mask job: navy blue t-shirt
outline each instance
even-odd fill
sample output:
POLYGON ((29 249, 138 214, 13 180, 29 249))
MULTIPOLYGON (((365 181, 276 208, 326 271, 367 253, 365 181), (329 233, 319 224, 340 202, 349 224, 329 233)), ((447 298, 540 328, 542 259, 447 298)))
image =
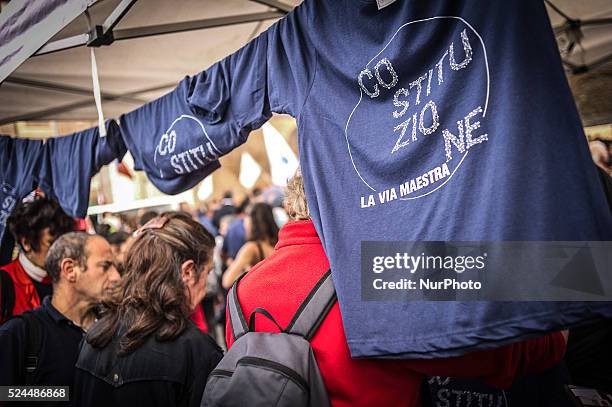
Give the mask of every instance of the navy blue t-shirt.
POLYGON ((331 264, 349 346, 353 356, 390 356, 420 358, 455 356, 477 348, 493 347, 603 315, 612 316, 612 306, 600 303, 514 303, 363 301, 361 297, 360 244, 367 240, 448 241, 580 241, 612 239, 612 220, 592 162, 543 3, 530 0, 495 2, 445 0, 434 2, 397 1, 379 11, 374 0, 306 1, 243 48, 195 77, 185 79, 175 92, 121 119, 138 161, 150 175, 172 183, 174 192, 200 181, 200 174, 186 169, 199 167, 185 159, 170 177, 173 159, 166 160, 170 151, 183 153, 199 144, 202 136, 187 144, 187 134, 168 135, 173 125, 185 115, 196 116, 213 150, 223 154, 244 142, 247 134, 275 112, 293 115, 298 121, 300 159, 309 209, 331 264))
POLYGON ((263 125, 270 114, 263 109, 267 108, 265 90, 260 84, 265 83, 266 66, 254 62, 266 54, 265 44, 257 42, 251 47, 242 49, 195 76, 184 78, 175 90, 136 110, 120 117, 121 131, 128 148, 133 156, 136 170, 144 170, 152 183, 164 193, 175 194, 191 188, 220 166, 218 158, 246 141, 250 131, 263 125), (213 137, 208 132, 211 127, 215 128, 213 137), (251 89, 252 84, 259 89, 251 89))
POLYGON ((66 136, 48 139, 45 144, 42 164, 40 172, 40 188, 50 197, 58 201, 66 213, 73 217, 82 218, 86 216, 89 202, 90 186, 91 179, 100 169, 104 165, 111 163, 116 159, 121 160, 125 154, 127 150, 116 121, 110 120, 106 121, 107 133, 106 137, 100 137, 98 126, 66 136))
MULTIPOLYGON (((0 240, 2 240, 6 227, 6 222, 16 205, 26 196, 35 189, 38 183, 38 174, 40 166, 43 149, 43 143, 39 140, 10 138, 9 136, 0 135, 0 240)), ((12 251, 13 248, 7 244, 2 250, 12 251)))
POLYGON ((431 401, 428 405, 439 407, 443 406, 454 407, 504 407, 509 406, 532 407, 574 407, 575 405, 565 391, 564 386, 572 382, 563 363, 542 371, 518 376, 510 388, 503 390, 492 387, 477 379, 464 379, 435 376, 428 379, 428 385, 431 401))

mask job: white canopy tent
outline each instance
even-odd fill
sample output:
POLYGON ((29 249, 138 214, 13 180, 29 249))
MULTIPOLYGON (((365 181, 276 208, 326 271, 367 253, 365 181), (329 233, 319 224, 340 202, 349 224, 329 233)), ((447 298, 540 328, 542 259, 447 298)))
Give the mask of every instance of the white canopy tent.
POLYGON ((569 80, 584 126, 593 126, 612 123, 612 1, 606 0, 573 1, 569 0, 546 0, 550 18, 554 29, 560 51, 568 74, 569 80))
MULTIPOLYGON (((0 42, 0 125, 29 120, 96 120, 97 114, 93 98, 90 59, 88 45, 95 46, 103 100, 103 109, 106 117, 116 117, 141 105, 170 90, 185 75, 197 73, 245 44, 297 4, 301 0, 186 0, 174 1, 152 0, 48 0, 60 7, 67 7, 67 3, 76 3, 71 12, 85 6, 88 13, 82 13, 52 36, 38 51, 15 69, 4 72, 6 57, 15 50, 14 42, 41 41, 33 32, 41 32, 35 27, 23 37, 7 38, 0 42)), ((545 0, 566 67, 570 75, 603 72, 609 77, 612 58, 612 2, 608 0, 575 1, 571 0, 545 0)), ((11 11, 34 1, 30 0, 13 0, 4 4, 0 17, 0 37, 5 35, 13 22, 5 16, 11 11)), ((596 122, 612 122, 612 108, 605 117, 597 117, 596 122)))
MULTIPOLYGON (((107 117, 114 117, 131 110, 167 92, 186 75, 196 73, 241 47, 283 15, 285 11, 255 2, 244 0, 184 0, 171 2, 162 0, 88 0, 91 5, 88 9, 93 34, 98 26, 106 26, 105 20, 121 17, 111 31, 114 42, 108 46, 102 45, 96 48, 96 56, 100 78, 104 112, 107 117)), ((25 120, 92 120, 98 116, 93 101, 90 56, 87 46, 88 39, 96 42, 95 35, 89 34, 88 20, 83 13, 54 35, 50 41, 3 80, 0 90, 0 125, 25 120)), ((0 42, 0 63, 12 49, 8 43, 0 42)), ((0 23, 12 23, 1 18, 3 14, 22 0, 12 0, 0 15, 0 23)), ((294 7, 266 1, 287 10, 294 7)), ((105 42, 105 37, 97 37, 98 42, 105 42)))

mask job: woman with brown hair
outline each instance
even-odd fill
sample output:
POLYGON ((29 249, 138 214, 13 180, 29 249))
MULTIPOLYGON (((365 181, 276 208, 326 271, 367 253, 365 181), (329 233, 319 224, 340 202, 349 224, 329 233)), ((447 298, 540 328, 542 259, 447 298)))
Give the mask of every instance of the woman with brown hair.
POLYGON ((170 211, 151 220, 140 229, 126 256, 121 296, 104 304, 101 319, 91 328, 82 344, 76 370, 74 404, 85 406, 101 405, 116 406, 199 406, 207 377, 223 355, 213 340, 194 326, 189 317, 205 294, 206 276, 211 267, 214 239, 203 226, 185 214, 170 211))
POLYGON ((229 289, 238 277, 271 254, 278 240, 278 227, 275 221, 272 209, 269 204, 261 203, 256 203, 250 210, 244 222, 247 241, 240 250, 235 259, 230 265, 223 275, 222 284, 224 288, 229 289))

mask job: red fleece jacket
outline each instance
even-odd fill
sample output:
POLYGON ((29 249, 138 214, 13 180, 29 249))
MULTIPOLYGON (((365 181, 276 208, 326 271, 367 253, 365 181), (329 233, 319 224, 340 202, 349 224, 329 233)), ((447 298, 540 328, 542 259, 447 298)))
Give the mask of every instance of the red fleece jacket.
MULTIPOLYGON (((6 271, 12 280, 14 288, 14 306, 11 315, 17 315, 29 310, 39 307, 41 303, 38 293, 32 280, 26 272, 18 258, 1 268, 6 271)), ((50 284, 50 280, 49 282, 45 282, 45 284, 50 284)), ((5 321, 0 321, 1 323, 5 321)))
MULTIPOLYGON (((333 407, 378 406, 420 406, 419 390, 424 375, 479 378, 491 385, 503 388, 509 387, 515 376, 546 369, 560 361, 565 351, 565 340, 561 334, 557 333, 495 349, 475 352, 454 358, 427 360, 380 360, 351 359, 342 324, 339 306, 337 302, 312 339, 311 344, 333 407)), ((240 282, 238 289, 238 298, 248 321, 251 312, 257 307, 263 307, 272 314, 281 327, 287 326, 300 304, 323 274, 330 268, 320 240, 311 221, 297 221, 286 224, 279 233, 279 240, 272 255, 252 268, 240 282)), ((258 318, 257 331, 278 332, 278 328, 265 318, 258 318)), ((229 323, 226 327, 228 349, 234 342, 229 323)))

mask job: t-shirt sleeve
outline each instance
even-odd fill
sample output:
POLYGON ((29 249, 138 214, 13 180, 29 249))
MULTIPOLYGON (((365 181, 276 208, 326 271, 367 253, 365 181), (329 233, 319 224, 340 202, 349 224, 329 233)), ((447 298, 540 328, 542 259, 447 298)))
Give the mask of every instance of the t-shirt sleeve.
POLYGON ((285 113, 297 118, 307 98, 315 75, 317 60, 317 54, 309 36, 309 27, 313 27, 312 20, 314 13, 314 1, 305 1, 271 27, 265 34, 267 42, 267 94, 271 111, 277 113, 285 113))
POLYGON ((261 127, 272 114, 266 101, 266 37, 265 33, 247 44, 233 54, 214 64, 208 69, 191 78, 188 86, 187 101, 189 107, 203 122, 207 132, 220 155, 224 155, 245 142, 251 130, 261 127))
POLYGON ((10 261, 12 251, 11 240, 3 240, 6 228, 7 219, 19 201, 36 188, 43 147, 41 140, 23 139, 15 139, 8 136, 0 135, 0 239, 4 245, 0 245, 0 260, 10 261))
POLYGON ((111 163, 115 160, 121 161, 127 152, 127 148, 121 136, 120 130, 119 126, 115 120, 109 120, 106 125, 107 127, 107 135, 104 137, 100 137, 98 132, 95 133, 96 141, 94 155, 94 172, 97 173, 103 166, 111 163))
POLYGON ((84 218, 88 210, 91 178, 99 171, 102 166, 110 163, 115 159, 121 159, 126 152, 126 148, 120 135, 119 128, 114 120, 106 121, 107 137, 100 137, 98 127, 94 127, 65 136, 50 139, 45 143, 40 174, 40 188, 50 197, 57 200, 67 214, 73 217, 84 218))
POLYGON ((192 77, 185 77, 173 91, 138 109, 122 116, 120 120, 123 137, 135 161, 135 169, 143 169, 153 184, 163 192, 173 194, 181 192, 194 186, 220 166, 218 158, 228 153, 245 142, 250 132, 262 126, 271 116, 273 112, 286 113, 297 116, 312 81, 315 60, 307 36, 307 9, 301 5, 239 50, 192 77))
POLYGON ((272 112, 299 115, 302 104, 305 99, 313 77, 315 61, 314 50, 309 41, 307 28, 309 16, 308 8, 312 2, 305 2, 277 22, 259 36, 234 53, 194 77, 189 87, 188 101, 192 109, 198 113, 210 127, 215 142, 222 152, 226 153, 245 141, 251 131, 260 127, 271 117, 272 112))

